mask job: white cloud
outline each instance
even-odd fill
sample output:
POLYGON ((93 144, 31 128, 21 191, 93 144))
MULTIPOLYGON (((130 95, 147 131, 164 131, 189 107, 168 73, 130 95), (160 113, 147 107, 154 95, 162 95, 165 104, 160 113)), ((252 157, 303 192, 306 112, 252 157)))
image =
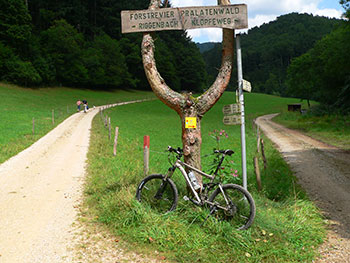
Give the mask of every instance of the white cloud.
POLYGON ((339 10, 333 9, 319 9, 317 8, 313 9, 309 8, 311 9, 304 9, 300 12, 303 13, 307 13, 315 15, 328 17, 331 18, 341 18, 343 12, 339 10))
MULTIPOLYGON (((262 25, 263 23, 267 23, 274 20, 279 16, 293 12, 305 13, 333 18, 340 18, 343 13, 339 4, 339 9, 327 8, 319 8, 320 4, 323 0, 247 0, 235 1, 231 0, 231 4, 244 3, 248 5, 248 22, 249 28, 262 25)), ((189 30, 189 34, 193 40, 198 42, 211 41, 219 42, 222 38, 222 33, 220 29, 215 29, 210 28, 204 29, 189 30)), ((173 7, 191 6, 204 6, 217 5, 217 0, 169 0, 172 4, 173 7)))
POLYGON ((203 0, 169 0, 171 3, 173 7, 177 7, 194 6, 201 6, 206 5, 203 0))
POLYGON ((251 18, 248 20, 248 24, 249 28, 251 28, 262 25, 262 24, 267 23, 276 19, 278 17, 275 15, 257 15, 253 18, 251 18))

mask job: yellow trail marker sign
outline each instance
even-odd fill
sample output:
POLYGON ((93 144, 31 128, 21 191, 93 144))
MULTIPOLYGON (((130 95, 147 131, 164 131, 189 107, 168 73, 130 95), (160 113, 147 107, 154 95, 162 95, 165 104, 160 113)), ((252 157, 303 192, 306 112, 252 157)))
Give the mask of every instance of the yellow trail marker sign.
POLYGON ((121 12, 122 24, 122 33, 143 32, 170 30, 182 30, 200 28, 216 27, 217 28, 240 29, 248 28, 247 4, 238 4, 236 5, 210 6, 194 7, 172 8, 163 8, 152 10, 135 10, 123 11, 121 12))
POLYGON ((197 126, 197 118, 195 117, 186 117, 185 120, 185 128, 196 128, 197 126))

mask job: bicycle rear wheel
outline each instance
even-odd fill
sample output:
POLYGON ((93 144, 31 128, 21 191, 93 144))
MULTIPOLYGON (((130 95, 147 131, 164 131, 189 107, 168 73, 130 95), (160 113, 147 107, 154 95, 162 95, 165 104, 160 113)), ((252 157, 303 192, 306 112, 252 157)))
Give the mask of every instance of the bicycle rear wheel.
POLYGON ((178 192, 176 186, 172 180, 168 178, 164 180, 165 176, 161 174, 154 174, 146 177, 142 180, 137 189, 136 196, 137 200, 154 210, 160 213, 165 213, 175 210, 178 200, 178 192))
POLYGON ((256 211, 255 204, 251 194, 242 187, 238 185, 232 184, 227 184, 222 186, 223 192, 218 187, 209 198, 209 202, 215 203, 209 208, 215 210, 214 217, 220 220, 225 220, 230 222, 236 229, 241 230, 249 228, 253 223, 256 211))

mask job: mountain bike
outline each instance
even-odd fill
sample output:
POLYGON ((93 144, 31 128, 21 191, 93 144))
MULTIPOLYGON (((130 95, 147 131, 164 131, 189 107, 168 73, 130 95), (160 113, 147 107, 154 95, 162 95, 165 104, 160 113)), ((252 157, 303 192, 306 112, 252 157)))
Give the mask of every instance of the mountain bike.
POLYGON ((168 148, 169 156, 168 158, 171 165, 166 175, 160 174, 153 174, 146 177, 141 181, 137 188, 136 195, 136 199, 143 204, 160 213, 164 214, 175 210, 178 202, 178 191, 176 186, 171 178, 175 170, 179 169, 187 184, 193 197, 184 196, 184 200, 190 201, 197 206, 208 208, 209 213, 204 222, 211 216, 216 218, 221 221, 224 220, 229 221, 236 229, 241 230, 249 228, 253 223, 256 211, 254 200, 249 192, 239 185, 235 184, 222 184, 220 179, 217 180, 219 171, 226 155, 231 156, 234 152, 231 150, 215 150, 214 154, 222 155, 212 176, 182 161, 183 151, 179 148, 175 149, 170 146, 168 148), (202 187, 198 184, 194 173, 197 173, 209 179, 209 183, 204 183, 202 187), (175 155, 175 161, 171 161, 170 157, 175 155))

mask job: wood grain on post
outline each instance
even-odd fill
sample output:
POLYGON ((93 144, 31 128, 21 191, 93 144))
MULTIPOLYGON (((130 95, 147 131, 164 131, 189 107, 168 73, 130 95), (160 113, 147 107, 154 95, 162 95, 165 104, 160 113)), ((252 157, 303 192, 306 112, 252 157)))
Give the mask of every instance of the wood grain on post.
POLYGON ((104 126, 107 127, 107 123, 108 117, 106 114, 104 122, 104 126))
POLYGON ((150 136, 146 135, 145 137, 144 135, 144 175, 148 175, 149 169, 149 157, 150 141, 150 136))
POLYGON ((114 144, 113 151, 114 156, 116 156, 117 152, 118 135, 119 133, 119 127, 116 127, 115 130, 114 144))
POLYGON ((35 132, 35 119, 33 116, 32 123, 32 133, 34 136, 35 132))
POLYGON ((261 191, 262 189, 261 179, 260 170, 259 168, 258 157, 254 157, 253 161, 254 163, 254 168, 256 176, 257 185, 258 187, 258 191, 261 191))
POLYGON ((260 130, 258 124, 257 126, 257 151, 259 154, 260 150, 260 130))
POLYGON ((260 139, 261 147, 262 156, 264 164, 264 168, 266 171, 267 166, 267 162, 264 150, 264 142, 262 138, 260 139))
POLYGON ((111 140, 111 120, 109 116, 108 120, 108 124, 109 136, 109 140, 111 140))

